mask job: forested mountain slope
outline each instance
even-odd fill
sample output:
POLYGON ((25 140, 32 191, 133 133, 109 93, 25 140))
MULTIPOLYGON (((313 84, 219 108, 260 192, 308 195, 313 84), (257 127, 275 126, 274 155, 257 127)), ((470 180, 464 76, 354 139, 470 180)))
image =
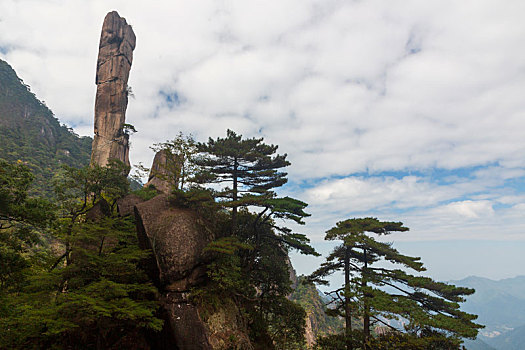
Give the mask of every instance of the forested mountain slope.
POLYGON ((56 169, 62 164, 73 166, 83 166, 89 163, 92 139, 88 137, 80 137, 74 133, 72 129, 60 124, 51 111, 43 102, 39 101, 7 62, 0 60, 0 158, 12 161, 21 160, 29 165, 35 176, 33 191, 50 194, 52 187, 50 181, 56 169))

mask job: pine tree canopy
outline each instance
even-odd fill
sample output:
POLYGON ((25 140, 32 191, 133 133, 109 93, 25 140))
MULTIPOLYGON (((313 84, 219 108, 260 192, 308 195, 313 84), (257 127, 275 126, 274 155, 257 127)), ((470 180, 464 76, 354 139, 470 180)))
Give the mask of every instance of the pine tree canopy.
POLYGON ((279 146, 263 144, 263 138, 242 139, 242 135, 238 135, 231 130, 227 130, 227 137, 214 139, 210 138, 206 144, 199 143, 198 148, 202 155, 196 162, 205 169, 204 175, 208 182, 217 183, 227 182, 232 184, 231 188, 227 187, 218 193, 218 197, 229 199, 232 207, 238 206, 237 200, 245 194, 266 194, 270 189, 285 185, 287 173, 277 170, 291 164, 286 160, 286 155, 274 155, 279 146))
POLYGON ((473 322, 477 316, 461 311, 459 303, 464 302, 466 296, 472 294, 475 290, 435 281, 429 277, 414 275, 408 271, 423 272, 425 269, 419 257, 413 257, 402 254, 395 249, 391 243, 381 242, 371 235, 382 236, 395 232, 401 232, 409 230, 400 222, 382 222, 375 218, 356 218, 338 222, 335 227, 327 231, 325 239, 342 241, 341 245, 336 246, 323 264, 309 277, 313 282, 328 285, 326 278, 339 270, 345 273, 345 283, 342 287, 330 293, 340 316, 362 318, 364 323, 362 346, 367 350, 372 341, 370 328, 375 324, 396 332, 407 332, 419 337, 428 330, 434 337, 438 335, 458 344, 461 338, 474 338, 481 326, 473 322), (403 320, 404 326, 392 326, 390 320, 403 320))

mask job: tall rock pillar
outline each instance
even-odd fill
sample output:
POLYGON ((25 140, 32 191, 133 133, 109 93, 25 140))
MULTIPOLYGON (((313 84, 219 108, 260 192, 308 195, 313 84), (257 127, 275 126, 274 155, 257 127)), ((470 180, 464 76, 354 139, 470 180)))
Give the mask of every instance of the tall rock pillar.
POLYGON ((107 166, 109 159, 115 159, 123 162, 129 166, 129 135, 124 131, 125 116, 128 100, 128 79, 133 57, 133 52, 136 42, 136 37, 131 27, 115 10, 107 14, 104 20, 100 41, 96 77, 97 91, 95 105, 94 130, 94 138, 92 146, 91 165, 107 166))

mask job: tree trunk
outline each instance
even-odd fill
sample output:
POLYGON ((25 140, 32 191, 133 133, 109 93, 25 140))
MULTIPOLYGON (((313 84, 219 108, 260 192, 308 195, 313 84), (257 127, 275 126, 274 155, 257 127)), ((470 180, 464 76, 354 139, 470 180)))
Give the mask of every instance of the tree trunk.
POLYGON ((363 248, 364 256, 364 265, 362 273, 362 278, 363 300, 364 307, 363 336, 363 348, 364 350, 368 349, 367 343, 370 337, 370 307, 368 301, 368 294, 366 290, 367 284, 367 275, 368 271, 367 270, 368 266, 367 261, 367 252, 366 248, 363 248))
MULTIPOLYGON (((238 162, 237 158, 234 158, 233 180, 232 198, 234 202, 236 202, 238 198, 237 194, 238 188, 237 174, 238 162)), ((237 223, 237 206, 238 205, 234 204, 232 210, 232 233, 236 233, 237 223)))
POLYGON ((99 326, 97 326, 97 331, 96 346, 96 350, 103 350, 104 348, 103 343, 103 339, 101 330, 99 326))
POLYGON ((350 247, 346 246, 345 249, 344 271, 345 273, 345 295, 344 299, 345 315, 345 334, 346 338, 345 340, 346 346, 346 350, 351 350, 353 349, 351 336, 352 332, 351 319, 350 296, 350 247))

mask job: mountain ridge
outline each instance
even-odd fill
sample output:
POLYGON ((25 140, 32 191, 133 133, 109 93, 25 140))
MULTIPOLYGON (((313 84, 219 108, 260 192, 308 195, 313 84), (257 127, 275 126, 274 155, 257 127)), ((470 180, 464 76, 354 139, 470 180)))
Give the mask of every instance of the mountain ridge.
POLYGON ((0 59, 0 140, 0 157, 9 161, 22 161, 30 167, 35 177, 33 192, 41 193, 48 196, 52 195, 51 179, 55 170, 62 165, 75 166, 83 166, 89 164, 92 140, 90 137, 81 137, 75 134, 72 128, 60 123, 51 110, 31 92, 30 87, 26 85, 7 62, 0 59))
POLYGON ((514 350, 523 348, 521 344, 525 343, 525 276, 521 275, 513 277, 497 280, 476 276, 469 276, 460 280, 448 281, 450 283, 476 289, 476 293, 469 297, 461 309, 479 316, 477 321, 482 324, 486 325, 486 328, 480 331, 477 342, 467 341, 465 344, 468 350, 496 349, 497 350, 514 350), (516 348, 516 343, 521 345, 516 348))

